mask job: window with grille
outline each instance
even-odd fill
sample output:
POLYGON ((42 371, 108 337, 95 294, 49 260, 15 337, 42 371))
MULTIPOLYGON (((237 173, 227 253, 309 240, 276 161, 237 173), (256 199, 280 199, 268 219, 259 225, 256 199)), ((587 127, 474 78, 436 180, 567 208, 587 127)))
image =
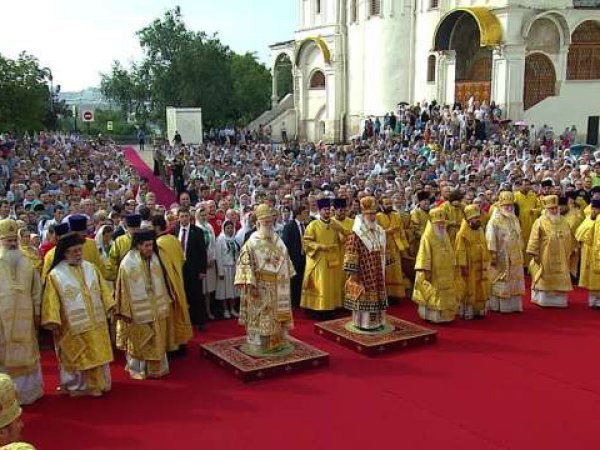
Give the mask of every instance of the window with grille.
POLYGON ((430 9, 437 9, 439 6, 439 0, 429 0, 430 2, 430 9))
POLYGON ((373 16, 380 15, 381 13, 381 0, 370 0, 370 15, 373 16))
POLYGON ((310 89, 325 89, 325 86, 326 82, 324 73, 321 71, 315 71, 310 80, 310 89))
POLYGON ((435 55, 431 55, 428 57, 427 70, 427 82, 435 82, 436 78, 436 59, 435 55))
POLYGON ((595 80, 600 79, 600 21, 588 20, 579 25, 572 34, 571 43, 568 54, 567 77, 568 80, 595 80))

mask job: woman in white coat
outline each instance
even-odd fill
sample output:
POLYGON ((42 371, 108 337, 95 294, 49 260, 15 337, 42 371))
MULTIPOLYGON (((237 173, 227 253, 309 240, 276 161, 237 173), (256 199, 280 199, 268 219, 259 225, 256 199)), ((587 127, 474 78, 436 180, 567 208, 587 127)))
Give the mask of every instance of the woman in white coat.
POLYGON ((223 301, 223 315, 225 319, 238 316, 234 306, 239 295, 234 285, 235 273, 237 260, 240 252, 240 246, 235 238, 233 222, 226 220, 223 225, 222 231, 216 242, 216 247, 215 251, 217 272, 218 276, 217 280, 216 301, 223 301))

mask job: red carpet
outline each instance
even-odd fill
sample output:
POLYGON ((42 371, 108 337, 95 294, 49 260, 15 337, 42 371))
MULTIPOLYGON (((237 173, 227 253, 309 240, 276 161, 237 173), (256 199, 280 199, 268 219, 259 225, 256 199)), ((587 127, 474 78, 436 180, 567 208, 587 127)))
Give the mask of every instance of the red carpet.
MULTIPOLYGON (((48 396, 25 411, 26 438, 42 449, 150 449, 175 448, 240 449, 244 448, 285 449, 361 449, 369 446, 423 449, 591 449, 600 446, 600 436, 594 432, 600 412, 600 361, 595 354, 600 345, 600 314, 585 307, 584 292, 578 291, 569 310, 542 310, 529 306, 523 315, 489 317, 485 321, 461 322, 439 328, 438 344, 370 360, 313 334, 313 325, 297 312, 297 327, 293 335, 332 354, 329 368, 251 384, 243 384, 230 374, 200 357, 195 344, 186 358, 172 361, 172 375, 161 381, 138 382, 127 379, 120 363, 113 365, 113 391, 103 399, 70 399, 53 393, 57 378, 53 354, 44 354, 44 370, 48 396)), ((244 333, 233 321, 211 323, 208 330, 196 342, 218 340, 244 333)), ((415 307, 408 303, 392 309, 393 314, 416 322, 415 307)))
POLYGON ((168 209, 176 200, 176 193, 165 185, 160 178, 154 176, 153 171, 147 165, 139 155, 137 151, 132 146, 128 146, 124 148, 124 156, 138 173, 140 177, 148 178, 149 182, 150 191, 155 193, 157 197, 157 204, 163 205, 168 209))
MULTIPOLYGON (((527 304, 524 314, 507 316, 494 315, 482 321, 462 322, 439 327, 438 344, 369 359, 313 334, 313 324, 297 312, 294 336, 332 354, 328 368, 250 384, 241 383, 227 372, 200 357, 195 344, 186 358, 172 361, 172 374, 164 380, 140 382, 127 379, 120 361, 113 365, 113 392, 101 399, 72 399, 55 394, 57 375, 54 356, 47 351, 42 358, 48 396, 25 410, 25 438, 41 449, 243 449, 355 449, 378 448, 466 450, 503 449, 592 449, 600 447, 600 436, 594 432, 600 412, 600 360, 596 353, 600 347, 600 313, 587 309, 585 292, 575 291, 569 310, 542 310, 527 304)), ((234 321, 211 323, 207 332, 196 338, 196 342, 207 342, 244 334, 234 321)), ((418 322, 414 305, 407 302, 390 312, 401 318, 418 322)))

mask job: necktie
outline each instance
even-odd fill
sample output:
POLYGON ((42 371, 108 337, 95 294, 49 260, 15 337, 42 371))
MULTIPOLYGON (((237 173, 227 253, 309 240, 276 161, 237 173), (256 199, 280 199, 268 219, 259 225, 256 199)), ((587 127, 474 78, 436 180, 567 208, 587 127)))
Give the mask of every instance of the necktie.
POLYGON ((187 230, 188 229, 184 228, 182 230, 181 242, 183 249, 184 253, 188 252, 187 251, 187 230))

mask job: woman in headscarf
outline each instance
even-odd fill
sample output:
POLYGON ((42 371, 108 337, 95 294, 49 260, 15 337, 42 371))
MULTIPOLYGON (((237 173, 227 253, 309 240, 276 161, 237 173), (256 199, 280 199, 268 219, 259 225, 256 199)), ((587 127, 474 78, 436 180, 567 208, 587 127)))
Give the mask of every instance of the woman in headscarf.
POLYGON ((113 227, 109 225, 102 225, 98 230, 95 237, 96 245, 101 256, 103 261, 106 263, 109 259, 109 255, 112 244, 112 239, 113 227))
POLYGON ((195 215, 196 225, 204 234, 204 240, 206 245, 207 257, 207 266, 206 277, 203 284, 203 290, 206 300, 207 316, 209 320, 214 320, 214 316, 211 312, 211 305, 214 301, 216 288, 215 248, 216 240, 214 230, 209 221, 208 223, 206 206, 203 203, 197 210, 195 215))
POLYGON ((43 263, 39 253, 39 249, 32 244, 31 239, 31 232, 25 227, 21 227, 18 231, 19 244, 19 248, 24 255, 26 257, 30 260, 36 270, 41 274, 43 263))
POLYGON ((234 226, 231 221, 226 220, 223 225, 223 229, 216 242, 216 247, 215 251, 217 271, 218 275, 216 293, 216 300, 223 301, 223 315, 226 320, 232 317, 238 317, 235 307, 236 300, 239 296, 237 290, 234 286, 235 273, 237 260, 240 252, 240 244, 235 240, 234 226))

